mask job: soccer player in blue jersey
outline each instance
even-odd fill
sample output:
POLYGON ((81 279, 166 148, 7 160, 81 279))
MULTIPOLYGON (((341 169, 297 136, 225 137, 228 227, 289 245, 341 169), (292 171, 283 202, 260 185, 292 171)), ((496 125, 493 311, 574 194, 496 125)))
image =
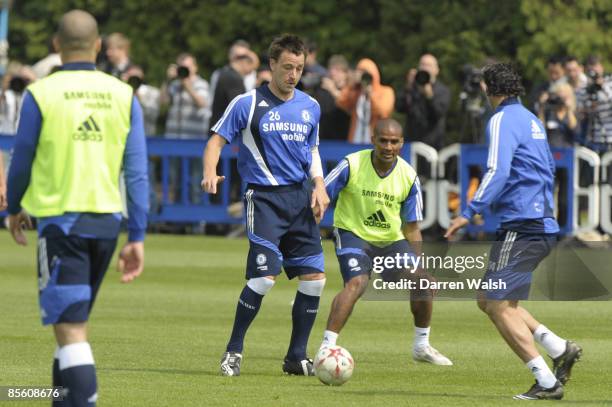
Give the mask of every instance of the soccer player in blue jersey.
POLYGON ((57 346, 53 366, 53 385, 64 387, 64 401, 53 402, 58 406, 95 406, 97 398, 97 384, 94 360, 87 333, 87 322, 99 288, 116 246, 120 228, 122 204, 119 182, 120 171, 124 170, 128 201, 128 241, 119 253, 119 269, 122 273, 121 281, 128 283, 142 273, 144 262, 144 242, 148 204, 147 156, 142 111, 130 87, 117 79, 95 70, 95 60, 101 44, 95 19, 85 11, 73 10, 62 17, 54 42, 64 64, 59 71, 29 86, 24 97, 9 175, 8 192, 9 230, 17 244, 25 245, 27 241, 22 229, 23 225, 31 226, 28 214, 38 217, 38 254, 39 300, 43 325, 53 325, 57 346))
POLYGON ((300 79, 304 67, 306 52, 303 41, 295 35, 285 34, 273 40, 268 50, 272 75, 270 83, 239 96, 232 101, 221 118, 211 129, 212 135, 205 150, 202 186, 206 192, 216 193, 218 184, 225 178, 217 175, 216 170, 222 146, 235 139, 239 145, 238 170, 247 187, 244 197, 247 232, 250 244, 246 268, 246 284, 239 298, 232 333, 221 361, 221 374, 227 376, 239 376, 245 334, 260 308, 264 296, 272 287, 283 266, 288 278, 298 277, 299 281, 292 312, 293 326, 289 347, 283 365, 284 373, 299 375, 313 375, 312 360, 306 356, 307 342, 318 311, 319 300, 325 283, 323 253, 317 224, 322 218, 329 201, 324 185, 321 161, 318 151, 319 105, 313 98, 295 88, 300 79))
POLYGON ((495 111, 488 124, 487 131, 490 144, 487 165, 488 169, 475 196, 461 216, 454 219, 446 233, 447 238, 466 225, 473 216, 488 207, 502 219, 497 234, 498 244, 494 245, 491 251, 489 266, 482 281, 505 281, 506 289, 480 290, 478 302, 479 306, 489 317, 510 347, 523 361, 536 378, 536 382, 527 392, 517 395, 516 399, 536 400, 541 399, 561 399, 563 395, 563 385, 569 380, 572 367, 581 355, 582 349, 572 341, 567 341, 559 337, 539 322, 526 310, 518 304, 519 300, 528 299, 533 270, 548 255, 556 241, 559 228, 553 213, 554 163, 549 147, 544 127, 537 117, 521 105, 518 97, 523 91, 520 77, 511 64, 498 63, 486 66, 483 72, 487 95, 495 111), (553 361, 553 371, 549 368, 535 346, 534 340, 543 346, 553 361))

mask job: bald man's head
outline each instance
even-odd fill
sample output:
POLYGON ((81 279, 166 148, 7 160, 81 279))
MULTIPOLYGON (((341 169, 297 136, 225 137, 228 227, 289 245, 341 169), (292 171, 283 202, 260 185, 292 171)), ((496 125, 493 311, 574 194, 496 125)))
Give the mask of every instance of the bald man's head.
POLYGON ((99 38, 97 22, 91 14, 81 10, 72 10, 62 16, 55 39, 56 45, 62 55, 70 56, 75 54, 84 55, 88 55, 93 54, 95 60, 95 56, 99 50, 99 38))
POLYGON ((378 120, 375 126, 374 131, 374 136, 379 135, 383 133, 390 133, 395 134, 402 135, 402 128, 399 122, 394 119, 390 118, 378 120))
POLYGON ((419 70, 423 70, 428 72, 431 77, 431 81, 434 82, 439 73, 439 69, 438 62, 435 56, 431 54, 425 54, 420 57, 419 63, 419 70))

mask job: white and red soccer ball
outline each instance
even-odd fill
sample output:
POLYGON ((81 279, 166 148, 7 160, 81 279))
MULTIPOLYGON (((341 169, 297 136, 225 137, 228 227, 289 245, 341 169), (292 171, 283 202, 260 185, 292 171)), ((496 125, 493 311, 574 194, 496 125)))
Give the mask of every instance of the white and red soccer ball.
POLYGON ((327 346, 320 349, 314 359, 314 371, 319 380, 326 385, 339 386, 349 380, 353 372, 355 364, 351 354, 344 348, 340 346, 327 346))

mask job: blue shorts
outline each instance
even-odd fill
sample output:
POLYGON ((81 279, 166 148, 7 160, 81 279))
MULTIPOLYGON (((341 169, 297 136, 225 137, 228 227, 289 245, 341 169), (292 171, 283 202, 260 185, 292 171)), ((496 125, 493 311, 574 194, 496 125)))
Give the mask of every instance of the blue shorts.
POLYGON ((246 268, 246 279, 279 275, 282 267, 290 280, 300 275, 324 272, 324 261, 321 240, 318 226, 315 221, 311 206, 311 190, 308 183, 285 186, 259 186, 249 184, 244 195, 247 232, 250 244, 246 268))
POLYGON ((111 260, 117 243, 117 239, 106 239, 84 238, 76 236, 62 236, 60 237, 40 237, 38 241, 38 261, 39 299, 42 321, 43 325, 68 322, 77 323, 87 321, 105 273, 111 260))
POLYGON ((557 234, 539 234, 525 233, 503 229, 498 229, 495 242, 491 250, 488 268, 481 283, 505 282, 505 288, 501 285, 494 289, 483 289, 487 299, 502 300, 524 300, 528 298, 532 279, 532 273, 540 263, 551 251, 557 241, 557 234))
POLYGON ((405 239, 396 241, 384 247, 375 246, 347 230, 336 228, 334 230, 334 239, 336 247, 336 253, 340 267, 341 274, 345 283, 357 276, 365 274, 370 276, 372 271, 382 274, 385 280, 390 280, 392 275, 406 270, 395 267, 384 267, 381 260, 387 257, 391 257, 396 258, 398 255, 403 258, 405 254, 408 258, 413 255, 410 245, 405 239))

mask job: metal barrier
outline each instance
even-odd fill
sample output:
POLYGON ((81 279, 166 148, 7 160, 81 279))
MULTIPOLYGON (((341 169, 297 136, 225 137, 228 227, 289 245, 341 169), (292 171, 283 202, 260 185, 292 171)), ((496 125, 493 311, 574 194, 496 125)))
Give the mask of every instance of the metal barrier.
POLYGON ((573 182, 574 186, 573 201, 573 216, 572 231, 576 233, 594 230, 599 223, 599 218, 600 212, 599 207, 600 203, 599 198, 599 173, 600 159, 597 153, 584 147, 575 147, 574 173, 573 182), (582 174, 586 167, 580 164, 580 160, 586 162, 592 171, 592 175, 588 174, 585 178, 589 178, 593 181, 585 187, 580 185, 582 174), (580 197, 585 197, 587 201, 587 219, 584 224, 580 215, 580 197))
POLYGON ((429 145, 419 142, 414 142, 409 145, 410 151, 408 163, 409 161, 421 179, 421 187, 423 195, 424 206, 423 211, 423 219, 420 224, 421 229, 427 229, 435 224, 437 212, 437 170, 438 154, 436 150, 429 145), (428 164, 428 168, 421 168, 421 156, 428 164))
MULTIPOLYGON (((201 174, 201 158, 206 142, 202 140, 181 140, 152 137, 147 139, 149 159, 149 171, 152 182, 151 194, 152 208, 149 218, 151 222, 179 222, 192 223, 203 222, 233 224, 242 223, 242 217, 229 215, 228 209, 232 201, 241 201, 240 189, 236 179, 235 163, 239 146, 232 144, 222 150, 219 167, 227 179, 219 186, 219 193, 215 196, 203 193, 200 188, 201 174)), ((467 192, 471 178, 485 175, 488 150, 484 145, 453 144, 437 152, 428 145, 416 142, 404 146, 401 155, 414 166, 421 179, 424 198, 424 219, 421 226, 424 230, 437 222, 443 228, 448 228, 452 215, 449 210, 449 192, 460 196, 460 209, 464 210, 468 202, 467 192)), ((600 222, 604 231, 612 234, 612 152, 605 154, 601 160, 596 153, 583 147, 572 149, 552 149, 558 172, 563 170, 565 176, 558 178, 565 189, 565 207, 566 215, 560 225, 562 234, 570 234, 595 229, 600 222), (582 220, 580 204, 586 202, 586 216, 582 220), (585 179, 589 181, 586 186, 581 184, 585 179)), ((328 172, 346 155, 372 146, 350 144, 338 141, 322 141, 319 149, 324 167, 328 172)), ((489 213, 485 213, 483 225, 470 225, 468 230, 473 233, 481 231, 494 232, 498 221, 489 213)), ((0 150, 11 150, 15 137, 0 135, 0 150)), ((331 226, 333 222, 333 211, 328 210, 322 222, 322 226, 331 226)))
POLYGON ((456 159, 459 167, 459 159, 461 152, 461 144, 455 143, 440 150, 438 157, 438 192, 436 200, 438 204, 438 224, 445 229, 450 226, 451 216, 448 206, 448 199, 449 193, 455 193, 459 195, 463 195, 460 192, 459 183, 450 180, 450 175, 446 169, 446 165, 452 158, 456 159))
POLYGON ((603 231, 609 234, 612 234, 612 203, 611 205, 612 197, 612 151, 606 153, 602 156, 600 164, 601 168, 601 181, 600 185, 601 207, 601 211, 600 224, 603 231))

